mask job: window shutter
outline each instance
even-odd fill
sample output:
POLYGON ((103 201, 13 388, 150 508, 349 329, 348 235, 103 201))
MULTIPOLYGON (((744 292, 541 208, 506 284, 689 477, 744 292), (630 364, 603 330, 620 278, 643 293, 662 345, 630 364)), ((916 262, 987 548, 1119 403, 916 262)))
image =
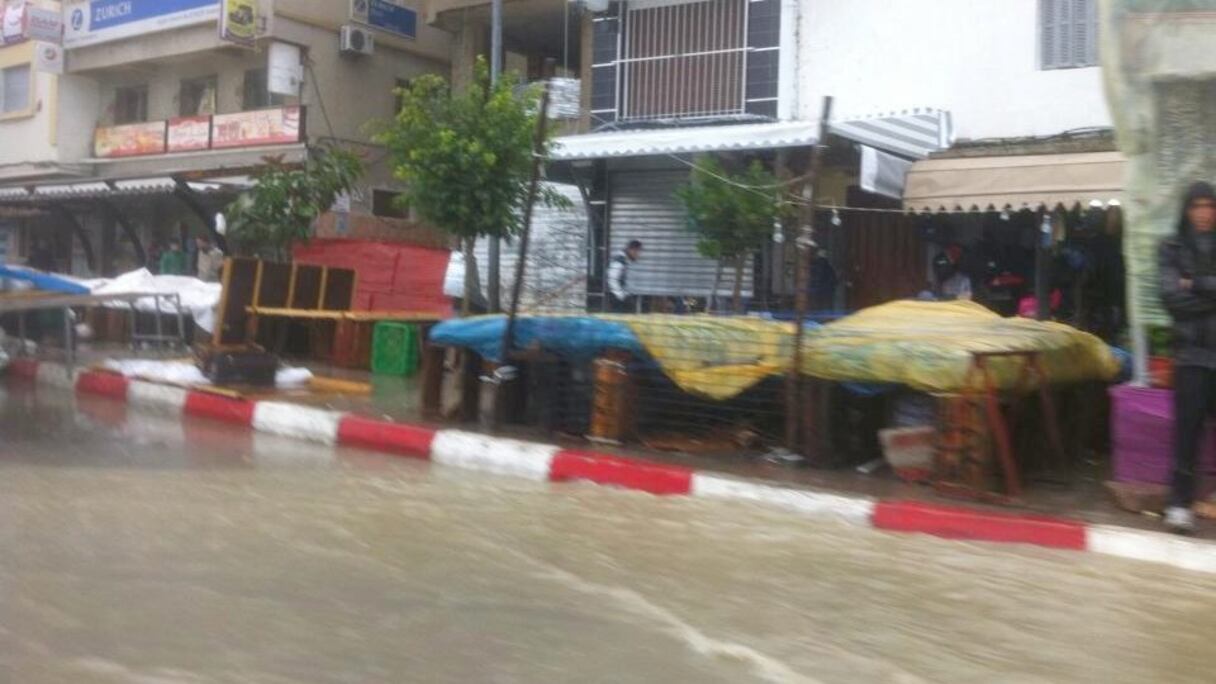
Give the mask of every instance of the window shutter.
POLYGON ((1054 68, 1056 64, 1056 5, 1065 0, 1040 0, 1040 28, 1041 68, 1046 69, 1054 68))
POLYGON ((1071 42, 1067 65, 1077 67, 1092 64, 1091 55, 1094 39, 1091 30, 1091 13, 1095 4, 1093 0, 1072 0, 1072 9, 1071 42))
POLYGON ((1074 16, 1073 8, 1076 3, 1076 0, 1055 0, 1055 32, 1054 41, 1055 51, 1052 65, 1056 68, 1064 68, 1072 65, 1073 61, 1072 48, 1074 16))

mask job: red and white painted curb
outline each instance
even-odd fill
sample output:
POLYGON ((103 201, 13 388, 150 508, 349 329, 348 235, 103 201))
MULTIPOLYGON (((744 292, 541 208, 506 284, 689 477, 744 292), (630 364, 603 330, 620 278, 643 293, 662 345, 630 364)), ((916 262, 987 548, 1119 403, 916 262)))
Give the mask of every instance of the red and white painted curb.
POLYGON ((1216 543, 1112 526, 1093 525, 1068 519, 989 512, 971 508, 910 501, 885 501, 793 488, 739 479, 680 467, 469 432, 390 422, 283 402, 245 400, 218 394, 129 379, 109 372, 81 371, 69 374, 63 366, 18 359, 9 366, 9 374, 50 386, 125 402, 137 408, 247 426, 256 431, 330 445, 350 446, 428 460, 436 464, 540 481, 584 481, 659 495, 681 495, 712 499, 753 502, 785 509, 805 516, 895 532, 928 534, 949 539, 1022 544, 1089 552, 1164 564, 1192 571, 1216 573, 1216 543))

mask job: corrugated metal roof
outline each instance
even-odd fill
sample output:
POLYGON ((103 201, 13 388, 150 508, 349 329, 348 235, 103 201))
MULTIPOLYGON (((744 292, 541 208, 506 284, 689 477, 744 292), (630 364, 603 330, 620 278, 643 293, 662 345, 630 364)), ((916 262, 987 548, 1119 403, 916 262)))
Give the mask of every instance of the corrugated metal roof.
MULTIPOLYGON (((35 185, 31 194, 24 186, 0 187, 0 202, 27 202, 34 203, 60 199, 88 199, 92 198, 134 196, 173 193, 177 187, 176 183, 171 177, 150 177, 152 178, 131 179, 108 182, 99 181, 68 183, 51 183, 35 185)), ((221 183, 199 182, 188 182, 188 187, 195 192, 202 194, 226 191, 239 191, 240 188, 221 183)))
POLYGON ((817 143, 818 123, 804 121, 619 131, 568 136, 556 139, 553 144, 551 158, 555 160, 571 160, 613 158, 723 151, 732 151, 807 146, 817 143))
MULTIPOLYGON (((551 158, 555 160, 596 159, 808 146, 817 143, 818 123, 810 121, 786 121, 781 122, 604 132, 562 137, 554 141, 551 158)), ((949 113, 942 111, 927 110, 890 114, 829 124, 829 132, 869 146, 912 159, 920 159, 949 146, 952 135, 949 113)))

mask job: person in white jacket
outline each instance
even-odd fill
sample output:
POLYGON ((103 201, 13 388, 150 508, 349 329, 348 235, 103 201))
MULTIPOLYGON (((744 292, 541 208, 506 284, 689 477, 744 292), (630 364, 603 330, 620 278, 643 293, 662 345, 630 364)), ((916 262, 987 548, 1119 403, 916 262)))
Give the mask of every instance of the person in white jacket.
POLYGON ((636 298, 629 288, 628 277, 631 265, 639 260, 644 246, 637 239, 628 243, 625 249, 613 256, 608 269, 609 311, 616 313, 636 313, 636 298))

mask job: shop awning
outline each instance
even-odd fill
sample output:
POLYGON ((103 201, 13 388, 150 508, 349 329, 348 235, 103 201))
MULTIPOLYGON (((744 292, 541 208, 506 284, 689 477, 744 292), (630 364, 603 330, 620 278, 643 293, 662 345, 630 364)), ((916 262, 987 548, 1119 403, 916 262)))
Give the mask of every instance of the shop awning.
POLYGON ((997 156, 922 160, 914 163, 907 176, 904 197, 904 208, 916 211, 960 211, 1010 208, 1014 209, 1082 205, 1099 202, 1105 205, 1122 197, 1125 160, 1118 151, 1068 154, 997 156))
POLYGON ((562 137, 554 140, 551 159, 565 161, 727 151, 735 151, 812 146, 818 141, 818 126, 817 122, 793 121, 787 122, 689 127, 605 132, 562 137))
MULTIPOLYGON (((175 180, 168 177, 155 177, 108 181, 97 181, 66 183, 43 183, 17 187, 0 187, 0 204, 38 203, 59 200, 106 198, 173 193, 177 187, 175 180)), ((224 182, 190 182, 186 185, 196 193, 205 194, 226 191, 240 191, 240 187, 224 182)))
POLYGON ((912 159, 922 159, 933 153, 948 148, 952 141, 951 119, 948 112, 934 111, 918 111, 831 123, 829 129, 831 133, 854 141, 866 146, 912 159))
MULTIPOLYGON (((551 158, 560 161, 785 148, 811 146, 818 142, 818 121, 782 121, 778 122, 614 131, 561 137, 554 141, 551 158)), ((950 145, 950 119, 948 113, 939 111, 888 115, 829 124, 831 133, 867 146, 912 159, 921 159, 950 145)))

